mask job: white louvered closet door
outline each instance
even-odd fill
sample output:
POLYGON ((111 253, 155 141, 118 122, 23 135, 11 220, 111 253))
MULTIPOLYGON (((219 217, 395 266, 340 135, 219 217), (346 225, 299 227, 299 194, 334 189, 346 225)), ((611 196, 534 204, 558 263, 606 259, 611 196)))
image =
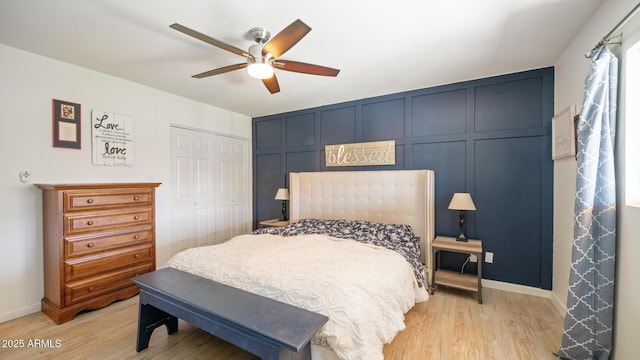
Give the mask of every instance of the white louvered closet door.
POLYGON ((223 242, 237 235, 243 234, 249 231, 251 226, 249 205, 250 201, 249 191, 250 187, 250 181, 248 169, 249 150, 248 141, 231 137, 217 136, 216 143, 217 148, 216 155, 216 196, 217 222, 216 243, 223 242))
POLYGON ((248 161, 248 141, 195 130, 171 127, 171 157, 172 225, 171 248, 173 254, 186 248, 216 244, 227 240, 234 235, 247 232, 249 223, 249 189, 247 185, 248 161))

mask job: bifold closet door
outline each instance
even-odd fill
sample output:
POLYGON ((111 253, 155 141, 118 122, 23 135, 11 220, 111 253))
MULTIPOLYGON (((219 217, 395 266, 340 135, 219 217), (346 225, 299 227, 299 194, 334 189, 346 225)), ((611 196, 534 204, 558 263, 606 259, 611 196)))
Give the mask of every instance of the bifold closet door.
POLYGON ((247 225, 250 221, 248 217, 248 189, 247 185, 248 141, 201 131, 171 127, 171 157, 172 225, 171 248, 173 253, 192 247, 210 245, 222 242, 237 234, 246 232, 247 225))
POLYGON ((215 184, 217 220, 215 242, 220 243, 238 235, 246 233, 251 229, 250 202, 250 188, 251 184, 249 174, 249 150, 248 141, 231 137, 216 135, 216 156, 215 160, 216 178, 215 184))

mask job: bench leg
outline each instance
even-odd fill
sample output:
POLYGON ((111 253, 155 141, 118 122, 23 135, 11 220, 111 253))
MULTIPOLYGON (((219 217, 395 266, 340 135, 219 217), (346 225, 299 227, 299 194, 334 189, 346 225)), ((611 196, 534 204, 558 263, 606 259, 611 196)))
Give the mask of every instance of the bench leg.
POLYGON ((279 355, 278 360, 311 360, 311 345, 309 341, 299 352, 294 352, 287 349, 281 348, 279 355))
POLYGON ((178 331, 178 318, 167 313, 151 305, 141 303, 139 306, 139 315, 137 339, 136 350, 138 353, 148 347, 150 338, 154 330, 159 326, 166 325, 168 334, 170 335, 178 331))

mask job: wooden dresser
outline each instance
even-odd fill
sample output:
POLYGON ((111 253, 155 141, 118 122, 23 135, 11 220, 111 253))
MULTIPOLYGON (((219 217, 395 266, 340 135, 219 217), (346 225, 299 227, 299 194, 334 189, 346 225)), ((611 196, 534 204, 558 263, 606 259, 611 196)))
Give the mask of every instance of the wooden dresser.
POLYGON ((79 311, 104 307, 115 301, 128 298, 138 293, 139 287, 130 281, 132 277, 155 270, 155 189, 161 183, 121 183, 117 184, 37 184, 43 190, 44 296, 41 303, 42 311, 58 324, 72 320, 79 311))

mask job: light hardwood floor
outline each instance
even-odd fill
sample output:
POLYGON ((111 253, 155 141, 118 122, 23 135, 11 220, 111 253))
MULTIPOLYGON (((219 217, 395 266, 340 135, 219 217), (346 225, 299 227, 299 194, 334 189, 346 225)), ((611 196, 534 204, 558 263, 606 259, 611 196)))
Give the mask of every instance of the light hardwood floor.
MULTIPOLYGON (((474 293, 439 287, 428 302, 418 304, 406 314, 405 321, 407 328, 396 336, 392 343, 384 346, 384 354, 386 360, 463 359, 556 359, 552 353, 559 345, 562 332, 562 318, 549 299, 483 288, 483 305, 478 304, 474 293)), ((168 337, 164 327, 156 329, 152 336, 149 348, 139 353, 135 352, 138 300, 138 296, 115 303, 105 308, 80 314, 74 320, 57 326, 45 314, 37 313, 0 324, 0 359, 170 359, 251 360, 258 358, 216 338, 182 321, 176 334, 168 337), (5 348, 11 340, 24 342, 23 348, 5 348), (35 347, 37 339, 49 347, 35 347)))

